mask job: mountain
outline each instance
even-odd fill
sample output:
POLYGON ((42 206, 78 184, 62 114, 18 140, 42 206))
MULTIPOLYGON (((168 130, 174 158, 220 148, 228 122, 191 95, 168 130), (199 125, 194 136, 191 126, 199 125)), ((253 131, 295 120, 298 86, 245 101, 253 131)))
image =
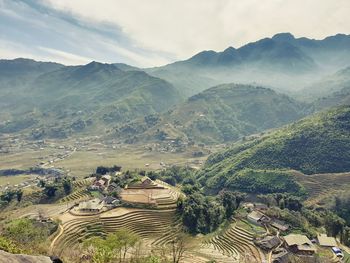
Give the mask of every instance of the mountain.
POLYGON ((300 171, 306 174, 325 173, 336 173, 350 171, 350 106, 343 106, 338 108, 334 109, 311 116, 289 125, 262 137, 258 139, 235 145, 229 149, 213 155, 209 157, 203 169, 199 172, 198 177, 207 185, 208 189, 212 189, 217 190, 226 187, 235 189, 238 185, 245 187, 248 185, 257 187, 261 183, 270 180, 268 185, 274 185, 271 180, 278 184, 279 180, 290 178, 284 174, 291 169, 300 171))
POLYGON ((316 109, 321 109, 327 107, 339 105, 346 103, 346 98, 350 90, 350 67, 346 68, 338 71, 334 74, 327 76, 311 85, 306 87, 296 94, 301 99, 308 101, 315 101, 316 109))
POLYGON ((285 91, 296 91, 318 80, 327 75, 347 66, 350 58, 350 35, 339 34, 334 36, 328 37, 322 40, 317 40, 305 38, 296 38, 289 33, 282 33, 276 35, 271 38, 265 38, 260 40, 243 46, 237 49, 230 47, 221 52, 210 51, 203 51, 186 60, 173 63, 162 67, 147 69, 149 74, 165 79, 172 83, 185 94, 192 95, 196 93, 218 84, 232 82, 249 84, 256 83, 285 91))
POLYGON ((127 141, 150 140, 162 140, 168 138, 179 138, 185 141, 192 141, 208 143, 214 143, 231 141, 236 140, 241 137, 272 128, 275 128, 303 117, 305 113, 305 105, 298 102, 284 95, 267 88, 246 85, 230 84, 225 84, 211 88, 191 97, 185 102, 180 104, 163 114, 152 116, 148 116, 140 120, 120 126, 116 128, 116 136, 126 138, 127 141))
POLYGON ((166 81, 150 76, 144 72, 131 70, 123 71, 117 65, 92 62, 82 66, 67 66, 51 72, 41 74, 25 87, 23 94, 18 94, 18 104, 2 108, 3 112, 7 112, 8 120, 0 126, 0 132, 16 132, 27 129, 27 131, 35 129, 35 137, 65 137, 77 132, 92 132, 106 128, 110 125, 146 115, 164 111, 181 100, 180 96, 174 87, 166 81))
MULTIPOLYGON (((13 60, 0 60, 0 104, 2 108, 11 107, 15 107, 16 104, 18 104, 18 95, 22 94, 31 82, 40 75, 48 72, 57 70, 65 66, 60 64, 49 62, 39 62, 29 59, 18 58, 13 60)), ((0 115, 4 116, 5 115, 2 111, 0 115)))
POLYGON ((56 70, 63 67, 63 65, 57 63, 47 62, 39 62, 29 59, 20 58, 12 60, 0 60, 0 84, 1 89, 7 88, 7 86, 13 85, 24 84, 29 81, 34 79, 41 74, 56 70))

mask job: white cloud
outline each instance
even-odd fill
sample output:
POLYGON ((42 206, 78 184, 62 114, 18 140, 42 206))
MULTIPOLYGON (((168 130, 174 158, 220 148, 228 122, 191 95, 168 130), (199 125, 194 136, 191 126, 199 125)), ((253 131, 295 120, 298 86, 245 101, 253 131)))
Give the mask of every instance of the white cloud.
POLYGON ((94 59, 77 55, 60 50, 48 48, 46 47, 38 47, 38 49, 50 54, 50 58, 51 58, 55 61, 57 61, 63 64, 70 65, 77 65, 86 64, 92 61, 94 59))
POLYGON ((73 64, 84 62, 88 59, 105 62, 122 62, 144 67, 157 66, 181 59, 185 59, 203 50, 222 50, 230 46, 238 47, 246 43, 274 35, 279 32, 290 32, 299 37, 323 38, 338 33, 350 33, 350 0, 180 0, 40 0, 0 0, 0 41, 9 43, 0 52, 0 56, 26 56, 38 59, 45 58, 67 64, 73 64))
POLYGON ((55 8, 71 12, 86 19, 98 21, 106 21, 117 25, 142 48, 174 54, 177 58, 185 58, 205 49, 221 50, 231 45, 238 47, 248 42, 272 35, 278 32, 291 32, 298 36, 303 36, 315 38, 322 38, 339 32, 350 33, 350 1, 346 0, 242 0, 152 0, 145 1, 135 0, 106 0, 102 1, 88 0, 48 0, 55 8))
POLYGON ((88 63, 92 61, 93 59, 76 55, 63 51, 45 47, 34 47, 29 48, 22 44, 9 41, 0 40, 0 58, 5 59, 12 59, 20 57, 25 58, 31 58, 40 61, 52 61, 60 63, 67 65, 79 65, 88 63))

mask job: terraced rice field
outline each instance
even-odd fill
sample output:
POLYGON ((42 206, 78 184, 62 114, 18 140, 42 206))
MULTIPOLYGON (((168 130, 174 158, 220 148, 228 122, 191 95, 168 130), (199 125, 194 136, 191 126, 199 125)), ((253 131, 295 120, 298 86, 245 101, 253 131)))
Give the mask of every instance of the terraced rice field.
POLYGON ((214 249, 219 251, 226 256, 231 257, 232 262, 245 262, 258 263, 262 262, 262 256, 259 250, 255 246, 253 242, 253 234, 244 229, 237 226, 234 221, 226 231, 214 237, 207 241, 202 244, 202 249, 214 249))
POLYGON ((307 202, 307 204, 311 205, 316 203, 322 199, 330 195, 333 191, 337 191, 345 189, 350 186, 350 173, 333 173, 321 174, 305 175, 297 171, 292 171, 293 174, 297 181, 303 185, 306 189, 309 195, 309 199, 307 202))
POLYGON ((85 240, 95 236, 103 236, 109 233, 112 233, 119 229, 126 229, 140 236, 147 245, 158 246, 164 246, 172 240, 181 229, 180 223, 176 218, 175 210, 154 210, 142 209, 122 208, 120 207, 98 215, 92 216, 85 216, 75 217, 71 214, 62 216, 62 222, 63 232, 57 236, 52 245, 55 249, 55 253, 61 253, 68 248, 70 249, 85 240))
POLYGON ((75 191, 67 196, 61 199, 60 202, 60 203, 71 202, 76 202, 84 200, 91 198, 91 195, 89 191, 85 189, 81 189, 76 191, 75 191))
POLYGON ((73 182, 73 186, 76 187, 86 187, 90 185, 91 185, 92 181, 93 183, 94 177, 90 177, 92 178, 87 178, 82 180, 78 180, 73 182))
POLYGON ((179 197, 179 192, 172 189, 163 189, 151 188, 137 189, 127 189, 123 190, 121 194, 120 194, 123 201, 134 203, 155 204, 158 209, 175 209, 177 205, 177 201, 179 197))

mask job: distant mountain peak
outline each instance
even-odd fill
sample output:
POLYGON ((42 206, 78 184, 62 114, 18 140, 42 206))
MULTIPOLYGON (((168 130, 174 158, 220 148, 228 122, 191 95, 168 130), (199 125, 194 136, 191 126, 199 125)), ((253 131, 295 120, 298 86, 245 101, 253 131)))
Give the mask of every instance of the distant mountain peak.
POLYGON ((93 61, 81 67, 82 69, 89 70, 98 70, 102 69, 111 70, 120 70, 116 65, 112 64, 104 63, 93 61))
POLYGON ((234 51, 238 50, 233 47, 231 46, 227 48, 222 52, 236 52, 234 51))
POLYGON ((275 34, 272 38, 273 40, 280 41, 287 41, 285 42, 295 40, 295 38, 291 33, 285 32, 287 33, 281 33, 275 34))

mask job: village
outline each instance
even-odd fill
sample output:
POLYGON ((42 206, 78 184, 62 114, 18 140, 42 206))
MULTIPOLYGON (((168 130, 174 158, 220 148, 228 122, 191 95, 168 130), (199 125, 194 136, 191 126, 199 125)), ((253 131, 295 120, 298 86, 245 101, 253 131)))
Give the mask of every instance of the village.
POLYGON ((266 233, 254 240, 254 243, 264 251, 268 252, 269 257, 267 262, 276 263, 288 263, 289 255, 292 254, 296 255, 301 258, 304 258, 305 262, 310 262, 306 260, 313 260, 313 256, 318 252, 333 254, 332 261, 329 262, 342 262, 344 255, 340 247, 340 243, 333 237, 330 237, 325 234, 318 234, 316 239, 309 239, 305 234, 293 233, 291 226, 280 220, 265 215, 264 211, 268 211, 268 206, 260 203, 244 203, 243 206, 249 212, 246 219, 251 223, 255 225, 260 226, 266 229, 266 233))

